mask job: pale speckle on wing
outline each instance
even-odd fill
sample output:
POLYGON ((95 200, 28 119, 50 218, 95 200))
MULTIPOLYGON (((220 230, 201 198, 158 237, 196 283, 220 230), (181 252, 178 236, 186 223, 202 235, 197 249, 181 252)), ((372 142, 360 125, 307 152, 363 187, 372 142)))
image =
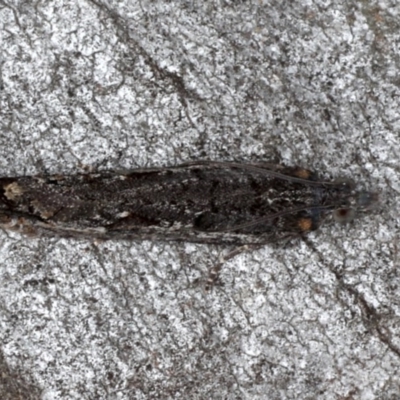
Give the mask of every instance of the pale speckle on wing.
POLYGON ((7 199, 11 201, 15 201, 16 200, 23 194, 23 190, 21 186, 16 182, 13 182, 9 184, 4 186, 4 194, 7 199))
POLYGON ((131 215, 132 214, 128 211, 123 211, 117 214, 116 215, 117 218, 125 218, 131 215))

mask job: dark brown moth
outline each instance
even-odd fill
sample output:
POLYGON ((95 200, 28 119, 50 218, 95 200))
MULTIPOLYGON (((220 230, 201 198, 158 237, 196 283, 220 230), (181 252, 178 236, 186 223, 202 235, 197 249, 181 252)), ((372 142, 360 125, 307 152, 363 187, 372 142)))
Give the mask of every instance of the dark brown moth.
POLYGON ((265 244, 304 234, 318 228, 324 219, 332 212, 336 220, 345 221, 351 219, 354 213, 367 210, 376 202, 377 197, 374 193, 356 190, 351 182, 343 180, 328 182, 318 180, 316 174, 306 169, 267 164, 245 164, 230 162, 198 161, 170 167, 141 169, 124 172, 103 172, 87 174, 13 177, 0 178, 0 228, 15 229, 27 234, 108 239, 183 241, 220 244, 265 244))

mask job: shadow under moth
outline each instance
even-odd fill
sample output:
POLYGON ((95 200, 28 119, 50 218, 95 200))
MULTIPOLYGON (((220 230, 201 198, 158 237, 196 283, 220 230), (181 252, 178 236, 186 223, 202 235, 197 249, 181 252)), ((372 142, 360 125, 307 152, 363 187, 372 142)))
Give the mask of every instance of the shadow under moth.
POLYGON ((353 183, 347 180, 329 181, 320 181, 315 173, 302 168, 260 163, 246 164, 231 162, 198 161, 170 167, 138 169, 124 172, 102 172, 86 174, 9 177, 0 178, 0 228, 17 230, 27 234, 66 237, 81 237, 105 239, 184 241, 203 243, 240 245, 273 243, 317 229, 330 213, 336 220, 345 222, 352 219, 355 213, 366 211, 377 202, 377 194, 356 190, 353 183))

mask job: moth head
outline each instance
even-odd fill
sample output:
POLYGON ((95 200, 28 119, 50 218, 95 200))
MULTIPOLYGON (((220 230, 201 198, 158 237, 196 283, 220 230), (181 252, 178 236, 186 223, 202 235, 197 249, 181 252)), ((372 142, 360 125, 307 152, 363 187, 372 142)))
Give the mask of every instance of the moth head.
POLYGON ((333 216, 336 222, 342 223, 346 223, 352 221, 358 213, 362 212, 366 212, 371 210, 375 208, 379 201, 379 197, 377 193, 365 191, 360 191, 358 192, 354 192, 349 198, 349 203, 342 207, 338 208, 333 212, 333 216))

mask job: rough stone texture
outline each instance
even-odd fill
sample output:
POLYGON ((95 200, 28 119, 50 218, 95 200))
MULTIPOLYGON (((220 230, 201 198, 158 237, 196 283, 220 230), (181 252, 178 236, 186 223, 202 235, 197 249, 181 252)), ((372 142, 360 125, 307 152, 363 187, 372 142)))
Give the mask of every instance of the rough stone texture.
POLYGON ((323 177, 350 177, 361 185, 381 192, 381 208, 347 226, 328 224, 305 241, 285 248, 265 247, 230 258, 221 269, 221 285, 205 291, 208 270, 233 249, 189 244, 102 242, 28 238, 6 232, 0 232, 0 337, 4 359, 0 359, 0 398, 61 399, 399 399, 400 393, 400 273, 398 268, 400 123, 399 111, 400 81, 400 6, 398 1, 203 1, 46 1, 0 0, 0 166, 2 175, 75 172, 87 168, 112 169, 171 164, 197 159, 236 160, 275 160, 318 170, 323 177))
POLYGON ((40 398, 40 394, 41 390, 33 384, 26 381, 24 376, 27 375, 23 367, 11 369, 10 368, 4 358, 4 356, 0 351, 0 392, 2 400, 34 400, 40 398))

